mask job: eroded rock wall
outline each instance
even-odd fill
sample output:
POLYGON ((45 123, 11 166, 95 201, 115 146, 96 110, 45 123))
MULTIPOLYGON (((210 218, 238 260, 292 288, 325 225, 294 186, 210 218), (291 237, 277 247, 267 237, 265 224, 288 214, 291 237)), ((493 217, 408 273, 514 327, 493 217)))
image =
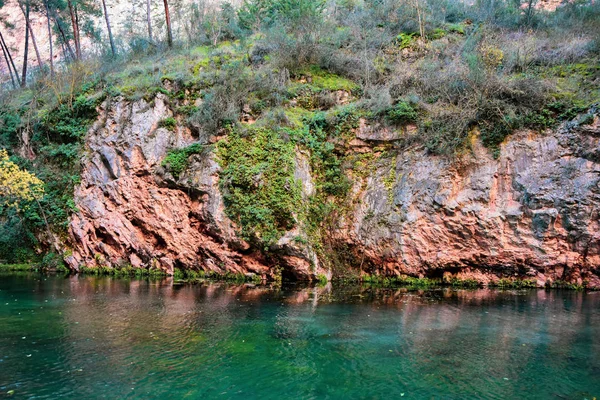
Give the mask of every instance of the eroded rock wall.
MULTIPOLYGON (((597 116, 591 125, 568 124, 553 133, 516 132, 503 146, 498 160, 474 138, 471 152, 460 161, 431 156, 421 147, 391 151, 392 156, 378 158, 360 178, 355 178, 350 211, 340 216, 335 228, 325 233, 332 248, 343 247, 351 250, 358 265, 349 266, 369 273, 471 279, 487 282, 510 277, 534 279, 541 285, 549 281, 563 280, 600 287, 600 244, 599 221, 600 189, 600 123, 597 116)), ((99 119, 88 134, 81 185, 76 190, 75 199, 78 210, 70 224, 71 249, 67 251, 67 261, 71 267, 129 264, 136 267, 185 268, 273 277, 279 268, 299 279, 312 279, 321 274, 331 276, 327 263, 308 245, 293 239, 305 235, 298 227, 287 233, 267 256, 238 237, 236 227, 226 215, 218 181, 219 166, 212 151, 192 155, 188 169, 176 179, 160 165, 169 149, 199 142, 214 143, 215 137, 197 138, 189 129, 178 126, 172 131, 158 126, 161 120, 172 115, 166 98, 158 95, 153 102, 119 100, 103 104, 99 119)), ((375 152, 375 144, 396 142, 401 135, 362 126, 357 133, 361 153, 375 152)), ((308 197, 314 190, 307 153, 298 150, 296 178, 302 181, 304 193, 308 197)))
POLYGON ((237 237, 235 227, 225 214, 218 186, 218 166, 211 152, 194 155, 186 172, 178 179, 165 172, 161 164, 169 149, 185 146, 198 141, 189 130, 178 126, 173 131, 160 127, 160 121, 172 115, 165 97, 158 95, 152 104, 142 100, 132 103, 121 100, 103 104, 99 118, 88 135, 81 183, 75 192, 75 202, 79 211, 72 218, 70 225, 71 249, 67 250, 66 260, 72 268, 127 265, 146 268, 155 267, 171 272, 176 268, 203 270, 219 273, 255 274, 265 278, 271 278, 275 272, 274 264, 291 265, 298 278, 307 279, 319 272, 305 250, 282 241, 277 259, 269 259, 237 237))
POLYGON ((581 284, 587 281, 592 286, 600 287, 600 232, 599 228, 600 182, 600 124, 597 116, 591 125, 567 124, 555 132, 537 133, 526 131, 514 133, 502 147, 500 156, 497 160, 474 138, 472 148, 473 152, 459 162, 429 155, 421 148, 403 151, 391 159, 388 167, 380 166, 367 180, 365 189, 355 191, 360 200, 351 218, 335 234, 335 240, 345 242, 357 252, 356 256, 370 263, 372 269, 388 274, 404 274, 478 280, 484 282, 514 277, 536 280, 539 285, 559 280, 581 284))

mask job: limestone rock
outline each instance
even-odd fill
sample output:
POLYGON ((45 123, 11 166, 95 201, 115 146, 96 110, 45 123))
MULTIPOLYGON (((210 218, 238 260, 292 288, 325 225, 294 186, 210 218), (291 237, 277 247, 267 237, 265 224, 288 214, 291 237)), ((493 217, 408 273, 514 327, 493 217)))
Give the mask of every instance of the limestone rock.
MULTIPOLYGON (((515 132, 502 146, 499 159, 495 159, 477 140, 473 142, 472 152, 459 162, 431 155, 418 146, 392 152, 374 162, 367 172, 354 177, 351 206, 328 231, 326 239, 331 249, 344 248, 352 254, 356 264, 348 266, 372 273, 470 279, 488 283, 507 277, 529 278, 540 285, 556 281, 585 282, 600 288, 600 119, 596 116, 591 124, 580 126, 577 122, 567 123, 553 133, 515 132)), ((78 211, 71 219, 68 264, 75 269, 82 265, 119 264, 126 263, 139 268, 155 265, 171 272, 175 267, 273 277, 277 266, 283 268, 284 274, 297 279, 313 279, 319 274, 332 276, 300 227, 290 230, 265 254, 237 236, 237 228, 227 216, 219 188, 219 166, 210 150, 190 157, 188 168, 176 179, 160 165, 169 150, 198 142, 187 129, 177 126, 174 132, 158 127, 160 120, 173 115, 165 98, 160 95, 150 104, 142 100, 130 103, 122 99, 103 105, 98 120, 88 135, 81 184, 76 188, 75 200, 78 211)), ((380 142, 401 140, 402 132, 381 126, 369 126, 363 120, 350 147, 354 151, 369 151, 380 142)), ((301 182, 305 201, 316 191, 306 150, 297 149, 295 178, 301 182)), ((202 139, 208 144, 218 139, 213 137, 202 139)))

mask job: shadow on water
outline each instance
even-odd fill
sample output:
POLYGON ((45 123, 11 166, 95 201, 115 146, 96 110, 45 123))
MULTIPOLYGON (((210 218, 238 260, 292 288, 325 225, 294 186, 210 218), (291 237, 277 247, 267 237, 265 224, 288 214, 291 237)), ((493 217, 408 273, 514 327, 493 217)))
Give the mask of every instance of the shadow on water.
POLYGON ((396 398, 547 398, 590 399, 600 396, 600 293, 550 290, 462 290, 442 289, 418 291, 352 286, 301 287, 297 286, 271 287, 217 283, 198 285, 175 285, 168 279, 158 281, 114 279, 107 277, 51 276, 28 273, 0 274, 0 397, 25 398, 249 398, 396 398))

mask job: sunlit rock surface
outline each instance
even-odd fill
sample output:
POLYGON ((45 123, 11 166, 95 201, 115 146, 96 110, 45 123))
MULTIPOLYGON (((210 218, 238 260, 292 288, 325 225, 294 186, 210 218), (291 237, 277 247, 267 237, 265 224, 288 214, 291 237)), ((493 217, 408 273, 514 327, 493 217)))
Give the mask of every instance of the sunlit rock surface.
MULTIPOLYGON (((503 144, 498 160, 474 138, 471 152, 459 160, 430 156, 421 146, 398 149, 391 158, 375 160, 367 174, 353 176, 352 207, 326 235, 331 249, 345 249, 353 260, 348 267, 370 273, 392 275, 406 274, 423 277, 471 279, 487 283, 503 278, 531 279, 541 286, 558 280, 600 287, 600 237, 598 209, 600 202, 600 122, 597 116, 592 124, 582 126, 569 122, 556 131, 540 134, 529 131, 516 132, 503 144)), ((269 279, 281 268, 289 276, 298 279, 313 279, 319 274, 332 275, 311 245, 293 239, 306 236, 299 226, 285 234, 267 255, 238 237, 236 228, 225 212, 218 181, 219 165, 210 151, 191 156, 188 169, 176 179, 160 165, 168 150, 198 142, 212 143, 216 137, 194 137, 191 130, 178 125, 173 132, 159 126, 160 120, 173 115, 166 98, 159 94, 151 103, 141 100, 132 103, 121 100, 103 104, 99 118, 87 137, 81 186, 76 189, 75 199, 78 210, 70 224, 71 249, 66 260, 71 267, 131 264, 135 267, 158 267, 168 271, 190 268, 223 273, 254 274, 269 279)), ((394 143, 404 134, 367 126, 363 121, 356 133, 358 146, 350 145, 349 152, 373 152, 381 142, 394 143)), ((305 199, 315 191, 307 156, 299 150, 295 177, 302 182, 305 199)))

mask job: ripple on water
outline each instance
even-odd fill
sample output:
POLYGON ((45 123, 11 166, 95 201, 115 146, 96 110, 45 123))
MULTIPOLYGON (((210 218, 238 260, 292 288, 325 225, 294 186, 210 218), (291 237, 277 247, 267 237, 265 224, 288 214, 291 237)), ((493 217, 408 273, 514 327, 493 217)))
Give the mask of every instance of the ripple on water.
POLYGON ((600 398, 600 296, 566 291, 458 291, 412 292, 353 287, 330 291, 326 288, 270 290, 221 284, 174 287, 167 282, 122 281, 103 278, 13 277, 7 275, 0 282, 0 397, 13 389, 15 398, 241 398, 376 398, 501 398, 600 398))

